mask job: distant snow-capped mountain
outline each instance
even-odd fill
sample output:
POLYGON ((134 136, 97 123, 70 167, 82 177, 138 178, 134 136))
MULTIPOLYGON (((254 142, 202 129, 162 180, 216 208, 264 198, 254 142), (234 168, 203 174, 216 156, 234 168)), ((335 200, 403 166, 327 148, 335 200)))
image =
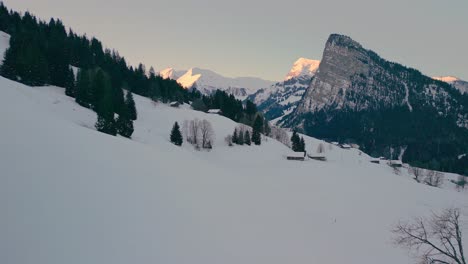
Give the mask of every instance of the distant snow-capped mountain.
POLYGON ((450 84, 461 92, 462 94, 467 93, 468 93, 468 82, 460 79, 456 77, 450 76, 437 76, 431 78, 442 81, 450 84))
POLYGON ((283 81, 274 84, 267 88, 258 90, 256 93, 248 97, 252 101, 256 103, 262 111, 266 114, 267 118, 271 119, 275 121, 292 112, 296 108, 298 103, 301 99, 305 91, 308 87, 312 78, 315 74, 319 66, 320 62, 319 60, 315 60, 303 58, 299 58, 293 65, 291 69, 283 81))
POLYGON ((271 86, 274 82, 254 77, 240 77, 232 78, 223 76, 210 70, 198 68, 194 68, 184 71, 177 71, 170 67, 159 72, 159 75, 164 78, 168 78, 175 79, 183 87, 188 89, 195 88, 204 94, 210 94, 216 90, 222 90, 234 95, 238 98, 243 99, 263 88, 271 86))

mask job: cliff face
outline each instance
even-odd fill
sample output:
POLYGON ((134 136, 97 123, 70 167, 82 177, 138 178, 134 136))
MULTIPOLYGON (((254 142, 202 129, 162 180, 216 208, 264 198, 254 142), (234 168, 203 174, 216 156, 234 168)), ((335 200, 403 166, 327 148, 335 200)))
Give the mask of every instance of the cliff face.
POLYGON ((349 111, 379 110, 398 107, 405 107, 411 112, 417 109, 431 108, 443 116, 453 118, 458 126, 468 128, 468 119, 466 98, 446 83, 438 81, 423 75, 419 71, 405 67, 399 64, 390 62, 381 58, 375 53, 362 47, 359 43, 346 36, 334 34, 329 37, 326 44, 322 61, 314 78, 310 84, 296 110, 292 115, 293 119, 303 114, 321 111, 327 112, 344 110, 349 111))

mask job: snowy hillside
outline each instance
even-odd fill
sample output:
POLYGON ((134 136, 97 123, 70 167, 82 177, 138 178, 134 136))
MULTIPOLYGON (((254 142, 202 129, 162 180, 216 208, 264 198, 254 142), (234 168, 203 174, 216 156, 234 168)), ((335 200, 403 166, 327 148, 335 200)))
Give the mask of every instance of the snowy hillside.
POLYGON ((195 87, 204 94, 209 94, 218 89, 231 93, 242 100, 248 95, 252 94, 262 88, 268 87, 274 82, 252 77, 243 77, 231 78, 222 76, 212 71, 198 68, 192 68, 186 71, 177 71, 171 68, 167 68, 159 72, 159 75, 165 78, 169 78, 174 79, 185 88, 190 88, 195 87))
MULTIPOLYGON (((324 154, 329 161, 287 161, 284 156, 290 150, 273 139, 264 140, 261 146, 226 146, 222 139, 238 124, 223 117, 190 110, 187 106, 172 108, 135 95, 138 115, 132 140, 110 136, 94 131, 95 113, 79 106, 58 87, 29 87, 0 77, 0 119, 2 126, 0 141, 0 210, 3 214, 0 223, 0 255, 3 263, 14 264, 97 263, 236 264, 333 263, 388 264, 413 262, 406 251, 392 246, 390 228, 399 221, 450 206, 468 207, 467 192, 457 192, 448 184, 442 189, 419 184, 409 178, 405 169, 397 176, 388 165, 370 163, 368 156, 355 149, 346 150, 326 144, 324 154), (168 141, 171 124, 194 118, 207 119, 212 123, 216 136, 214 150, 200 153, 185 143, 180 149, 168 141)), ((307 152, 314 154, 320 141, 306 137, 307 152)))

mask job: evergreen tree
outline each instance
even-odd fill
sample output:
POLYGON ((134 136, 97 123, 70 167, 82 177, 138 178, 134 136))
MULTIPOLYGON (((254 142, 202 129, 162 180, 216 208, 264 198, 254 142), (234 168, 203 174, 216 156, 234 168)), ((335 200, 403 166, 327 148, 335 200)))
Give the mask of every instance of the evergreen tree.
POLYGON ((131 91, 127 91, 125 98, 125 103, 127 107, 129 112, 129 116, 131 120, 136 120, 137 118, 137 112, 135 104, 133 97, 133 95, 131 91))
POLYGON ((255 119, 253 126, 253 130, 256 131, 260 132, 258 133, 263 133, 263 127, 264 129, 263 121, 264 123, 262 116, 258 114, 256 118, 255 119))
POLYGON ((236 127, 233 133, 232 139, 232 143, 237 144, 238 144, 239 140, 238 142, 238 136, 237 129, 236 127))
POLYGON ((305 142, 303 137, 301 137, 299 147, 300 145, 300 150, 298 151, 302 152, 305 152, 305 142))
POLYGON ((181 132, 180 133, 180 128, 177 122, 175 122, 171 131, 170 137, 170 141, 174 144, 178 146, 181 146, 183 142, 183 138, 181 132))
POLYGON ((116 129, 118 134, 128 138, 130 138, 134 131, 133 122, 129 117, 128 114, 128 112, 123 111, 118 117, 116 121, 116 129))
POLYGON ((294 129, 292 136, 291 135, 292 150, 296 152, 300 152, 301 150, 301 140, 296 131, 294 129))
POLYGON ((261 145, 261 135, 259 131, 255 130, 253 130, 252 137, 251 136, 251 141, 256 145, 261 145))
POLYGON ((107 133, 105 134, 113 135, 115 136, 117 132, 116 130, 115 121, 113 117, 106 116, 98 113, 98 116, 97 121, 95 125, 96 129, 100 132, 107 133))
POLYGON ((98 116, 98 119, 96 124, 96 128, 98 131, 112 135, 116 135, 117 132, 115 119, 114 116, 115 108, 113 102, 112 90, 109 78, 105 74, 102 70, 98 69, 94 78, 91 85, 92 89, 91 100, 94 104, 93 108, 96 112, 98 116))
POLYGON ((251 139, 249 130, 246 130, 244 136, 244 140, 245 144, 246 144, 250 146, 251 144, 251 139))
POLYGON ((68 73, 67 74, 66 79, 65 94, 71 97, 76 97, 76 92, 75 77, 72 69, 69 69, 68 73))
POLYGON ((248 100, 246 102, 246 107, 245 111, 249 119, 252 120, 252 118, 258 111, 256 106, 252 101, 248 100))
POLYGON ((244 136, 243 129, 239 129, 239 131, 237 137, 237 144, 242 145, 244 145, 244 136))
POLYGON ((85 107, 89 108, 90 106, 90 79, 89 72, 86 70, 81 70, 81 68, 78 72, 76 88, 76 95, 75 99, 78 104, 85 107))
POLYGON ((261 143, 261 135, 263 128, 263 118, 259 115, 257 115, 253 125, 253 131, 251 141, 256 145, 260 145, 261 143))

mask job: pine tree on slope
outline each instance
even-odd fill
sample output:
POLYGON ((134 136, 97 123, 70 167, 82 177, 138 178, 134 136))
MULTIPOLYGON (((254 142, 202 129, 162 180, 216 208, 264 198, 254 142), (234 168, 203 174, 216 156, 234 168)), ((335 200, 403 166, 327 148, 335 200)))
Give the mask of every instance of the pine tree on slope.
POLYGON ((246 130, 244 136, 244 140, 245 144, 246 144, 250 146, 251 144, 251 139, 249 130, 246 130))
POLYGON ((127 106, 129 112, 129 116, 131 120, 136 120, 137 118, 137 112, 132 92, 128 91, 127 91, 125 99, 125 103, 127 106))
POLYGON ((183 142, 183 138, 181 132, 180 133, 180 128, 177 122, 175 122, 171 131, 170 137, 170 141, 174 144, 178 146, 181 146, 183 142))

